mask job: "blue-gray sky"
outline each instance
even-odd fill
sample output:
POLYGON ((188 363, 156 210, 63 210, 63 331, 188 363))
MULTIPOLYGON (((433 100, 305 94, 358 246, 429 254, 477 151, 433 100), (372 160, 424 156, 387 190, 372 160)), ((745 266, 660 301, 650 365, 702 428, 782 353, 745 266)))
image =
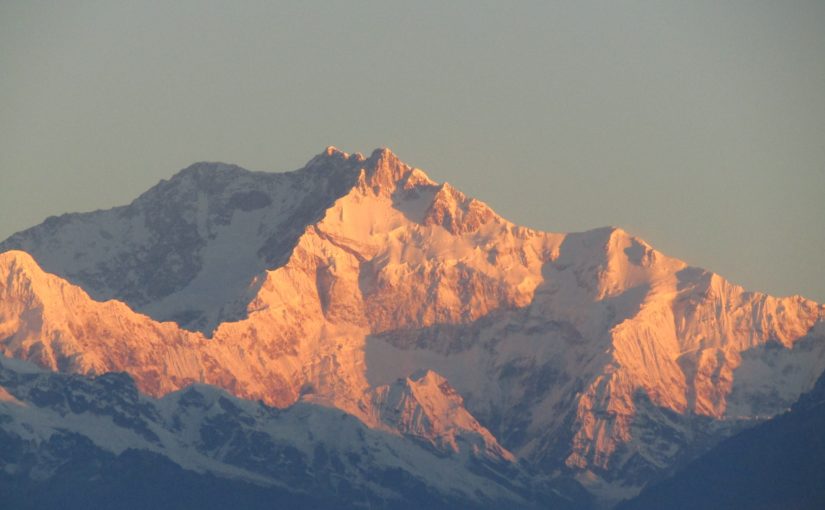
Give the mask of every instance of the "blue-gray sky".
POLYGON ((643 237, 660 250, 716 272, 751 289, 782 295, 800 294, 825 302, 825 2, 727 1, 639 2, 331 2, 101 1, 51 2, 3 0, 0 4, 0 238, 37 223, 49 215, 122 205, 155 183, 197 160, 226 161, 257 170, 283 171, 297 168, 329 144, 354 153, 388 145, 404 160, 482 200, 516 223, 552 231, 573 231, 613 224, 643 237))

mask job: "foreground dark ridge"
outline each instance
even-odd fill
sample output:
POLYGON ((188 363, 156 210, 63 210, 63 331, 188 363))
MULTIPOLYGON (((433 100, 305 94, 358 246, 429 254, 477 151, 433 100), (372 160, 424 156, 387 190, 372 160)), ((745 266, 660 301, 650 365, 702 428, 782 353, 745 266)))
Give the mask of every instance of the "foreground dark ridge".
POLYGON ((670 478, 662 481, 645 490, 635 499, 620 505, 617 510, 651 510, 665 508, 677 510, 691 510, 697 508, 723 508, 733 510, 780 510, 784 509, 807 510, 821 509, 825 501, 825 375, 819 379, 814 389, 804 395, 791 411, 724 441, 670 478))

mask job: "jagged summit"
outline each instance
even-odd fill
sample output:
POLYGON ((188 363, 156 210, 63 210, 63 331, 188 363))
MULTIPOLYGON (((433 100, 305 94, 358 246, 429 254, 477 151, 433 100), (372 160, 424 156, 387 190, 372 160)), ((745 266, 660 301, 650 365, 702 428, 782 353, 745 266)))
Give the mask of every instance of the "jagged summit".
POLYGON ((462 452, 462 443, 474 453, 493 461, 515 461, 514 456, 500 445, 493 435, 484 427, 465 409, 463 399, 444 377, 431 370, 423 369, 415 372, 408 377, 396 380, 393 384, 376 388, 373 400, 379 420, 392 428, 419 441, 426 442, 439 449, 455 453, 462 452))
POLYGON ((305 168, 315 172, 328 173, 338 171, 344 171, 353 172, 356 176, 356 182, 363 188, 371 188, 375 193, 392 194, 401 186, 428 183, 434 184, 422 170, 413 168, 402 161, 388 148, 376 148, 367 159, 360 153, 349 154, 331 146, 310 160, 305 168), (414 179, 409 178, 413 171, 416 175, 414 179), (364 177, 357 177, 362 173, 364 177))
POLYGON ((412 167, 404 163, 388 149, 384 148, 380 148, 375 150, 365 162, 367 174, 366 175, 369 185, 389 190, 394 190, 399 182, 412 171, 412 167))
POLYGON ((473 232, 490 222, 503 220, 491 208, 484 203, 474 198, 469 198, 461 192, 454 188, 447 182, 438 187, 431 205, 428 209, 423 220, 423 224, 440 226, 454 234, 463 234, 473 232))
MULTIPOLYGON (((329 146, 309 160, 303 168, 291 172, 281 173, 254 171, 247 170, 237 165, 220 162, 203 161, 194 163, 176 173, 169 180, 162 180, 161 184, 169 182, 176 182, 191 178, 200 179, 233 179, 241 175, 248 176, 253 175, 260 179, 272 178, 306 170, 314 170, 317 175, 319 170, 343 174, 349 173, 357 175, 359 169, 364 169, 372 185, 393 186, 414 169, 402 161, 388 148, 376 148, 367 159, 360 153, 347 153, 333 146, 329 146)), ((416 169, 417 173, 427 177, 422 170, 416 169)))
POLYGON ((336 154, 340 154, 347 158, 349 157, 349 154, 345 152, 340 150, 334 146, 329 146, 325 147, 327 148, 322 152, 328 156, 332 156, 336 154))
POLYGON ((352 154, 342 151, 333 146, 329 146, 308 161, 304 168, 317 170, 322 169, 328 169, 332 166, 339 165, 353 166, 353 165, 363 161, 364 157, 360 153, 352 154))
POLYGON ((21 250, 9 250, 4 252, 0 252, 0 266, 7 267, 11 265, 20 264, 25 266, 36 265, 37 264, 33 257, 28 253, 21 250))
MULTIPOLYGON (((0 243, 0 251, 25 250, 44 270, 39 278, 0 279, 0 349, 4 354, 32 360, 51 369, 92 374, 118 370, 129 371, 142 391, 159 396, 197 382, 216 385, 237 396, 283 407, 305 400, 342 409, 374 427, 391 427, 450 451, 466 443, 499 459, 510 453, 545 475, 567 472, 632 488, 681 462, 698 447, 785 409, 825 371, 825 307, 812 301, 755 294, 655 249, 616 226, 569 234, 536 231, 507 222, 486 205, 404 163, 386 148, 364 157, 328 148, 299 170, 285 173, 249 172, 230 165, 198 164, 149 190, 127 207, 63 217, 23 231, 0 243)), ((26 257, 12 252, 0 258, 7 266, 28 264, 26 257)))
POLYGON ((213 162, 197 162, 149 189, 130 204, 105 211, 66 215, 16 234, 0 244, 0 250, 21 249, 33 254, 44 268, 84 287, 96 300, 117 299, 158 320, 171 320, 185 327, 211 334, 219 323, 243 319, 267 271, 283 266, 307 228, 323 219, 336 202, 349 195, 380 197, 372 214, 386 218, 395 208, 417 223, 443 227, 455 235, 473 230, 481 223, 476 204, 444 184, 441 188, 422 171, 404 163, 386 147, 377 149, 367 158, 328 147, 299 170, 284 173, 252 172, 235 165, 213 162))

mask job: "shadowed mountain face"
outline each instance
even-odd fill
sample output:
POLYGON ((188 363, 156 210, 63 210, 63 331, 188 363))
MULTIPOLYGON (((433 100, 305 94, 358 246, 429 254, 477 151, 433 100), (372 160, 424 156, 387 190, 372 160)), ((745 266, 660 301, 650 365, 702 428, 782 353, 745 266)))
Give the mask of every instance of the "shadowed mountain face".
POLYGON ((298 171, 286 174, 253 173, 219 164, 197 165, 154 187, 126 208, 60 217, 10 237, 0 247, 21 249, 0 254, 0 352, 55 370, 85 374, 128 371, 142 392, 159 397, 197 382, 215 385, 237 396, 281 407, 307 402, 341 409, 373 429, 401 433, 419 445, 463 451, 461 445, 483 457, 517 459, 539 477, 574 476, 606 502, 635 494, 643 485, 737 431, 782 412, 811 387, 825 368, 825 307, 800 297, 777 298, 747 291, 715 275, 658 252, 643 241, 615 227, 571 234, 539 232, 511 224, 480 202, 406 164, 384 148, 366 158, 328 149, 298 171))
POLYGON ((669 478, 659 482, 644 490, 637 498, 619 505, 618 510, 632 510, 716 508, 751 510, 820 509, 825 503, 825 398, 825 375, 819 379, 814 389, 804 395, 789 411, 765 423, 729 438, 669 478))
POLYGON ((582 508, 588 501, 581 489, 562 498, 558 486, 535 484, 512 459, 469 449, 460 433, 452 446, 433 444, 426 447, 401 435, 373 429, 341 411, 311 404, 299 404, 284 411, 238 399, 211 386, 197 385, 157 400, 141 395, 128 375, 114 372, 93 378, 47 372, 16 360, 0 359, 0 485, 4 508, 142 508, 202 508, 219 508, 221 503, 248 508, 440 508, 495 508, 509 504, 532 509, 549 503, 560 508, 582 508))
POLYGON ((188 329, 210 333, 221 321, 242 319, 265 270, 282 264, 307 226, 321 218, 325 210, 354 185, 360 161, 348 160, 332 152, 318 157, 301 170, 287 173, 250 172, 237 166, 218 163, 196 163, 144 193, 129 205, 108 210, 50 217, 42 224, 14 235, 0 244, 0 252, 16 248, 32 254, 44 268, 80 286, 96 300, 117 299, 159 321, 173 320, 188 329))

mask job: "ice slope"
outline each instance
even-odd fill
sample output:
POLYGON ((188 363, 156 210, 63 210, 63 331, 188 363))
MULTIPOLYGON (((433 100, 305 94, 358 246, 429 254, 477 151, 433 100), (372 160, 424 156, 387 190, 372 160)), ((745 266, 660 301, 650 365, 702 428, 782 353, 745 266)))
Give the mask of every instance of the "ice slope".
POLYGON ((257 278, 267 269, 279 265, 288 255, 305 225, 318 220, 330 203, 350 189, 357 172, 358 160, 335 157, 340 154, 330 149, 329 154, 315 159, 300 171, 284 173, 250 172, 239 167, 220 163, 196 163, 150 189, 128 205, 111 209, 49 218, 42 224, 14 235, 0 243, 0 252, 16 249, 31 253, 45 269, 81 286, 97 300, 118 299, 160 321, 174 321, 189 329, 210 333, 219 322, 238 319, 244 315, 246 305, 255 294, 257 278))
MULTIPOLYGON (((305 180, 304 196, 329 199, 311 215, 277 212, 302 221, 276 219, 273 223, 301 227, 292 239, 245 274, 244 290, 218 300, 247 305, 232 321, 216 322, 210 338, 130 312, 125 304, 76 298, 83 292, 43 272, 18 252, 2 256, 3 282, 23 282, 2 286, 3 352, 57 369, 87 373, 124 370, 132 374, 141 390, 158 396, 196 381, 217 385, 239 396, 286 407, 301 398, 346 410, 374 428, 387 427, 386 403, 404 408, 415 394, 412 374, 434 369, 460 395, 470 416, 506 449, 544 473, 574 472, 595 489, 636 491, 645 481, 741 428, 782 412, 825 371, 824 306, 797 296, 778 298, 746 291, 716 275, 664 255, 622 229, 606 228, 575 234, 545 233, 513 225, 481 203, 407 165, 385 148, 366 158, 328 149, 297 173, 305 180), (347 184, 329 195, 310 191, 316 186, 328 190, 331 181, 347 184), (26 284, 36 296, 45 289, 61 288, 43 298, 26 298, 26 284), (407 380, 407 393, 388 390, 407 380)), ((28 249, 51 270, 78 281, 84 264, 108 273, 118 255, 88 263, 65 239, 81 225, 86 237, 106 239, 82 225, 95 214, 66 217, 64 226, 43 224, 3 242, 28 249), (62 253, 48 260, 49 250, 62 253)), ((392 423, 413 432, 441 430, 446 435, 425 437, 431 444, 450 444, 451 436, 424 407, 392 423)), ((169 295, 174 309, 186 308, 191 293, 201 293, 188 282, 222 277, 202 268, 169 295)), ((224 212, 223 236, 247 239, 244 205, 224 212)), ((263 233, 247 246, 235 240, 239 254, 208 247, 228 266, 243 265, 249 245, 260 258, 263 233)), ((233 196, 220 190, 235 181, 234 176, 207 188, 207 210, 215 197, 233 196)), ((224 174, 220 166, 203 170, 205 184, 224 174)), ((182 210, 192 210, 197 192, 181 195, 182 210)), ((270 178, 250 173, 237 180, 261 180, 254 189, 270 178)), ((155 204, 155 189, 141 198, 155 204)), ((180 186, 180 174, 169 182, 172 190, 180 186)), ((250 197, 237 203, 264 203, 250 197)), ((122 253, 117 241, 110 252, 122 253)))

